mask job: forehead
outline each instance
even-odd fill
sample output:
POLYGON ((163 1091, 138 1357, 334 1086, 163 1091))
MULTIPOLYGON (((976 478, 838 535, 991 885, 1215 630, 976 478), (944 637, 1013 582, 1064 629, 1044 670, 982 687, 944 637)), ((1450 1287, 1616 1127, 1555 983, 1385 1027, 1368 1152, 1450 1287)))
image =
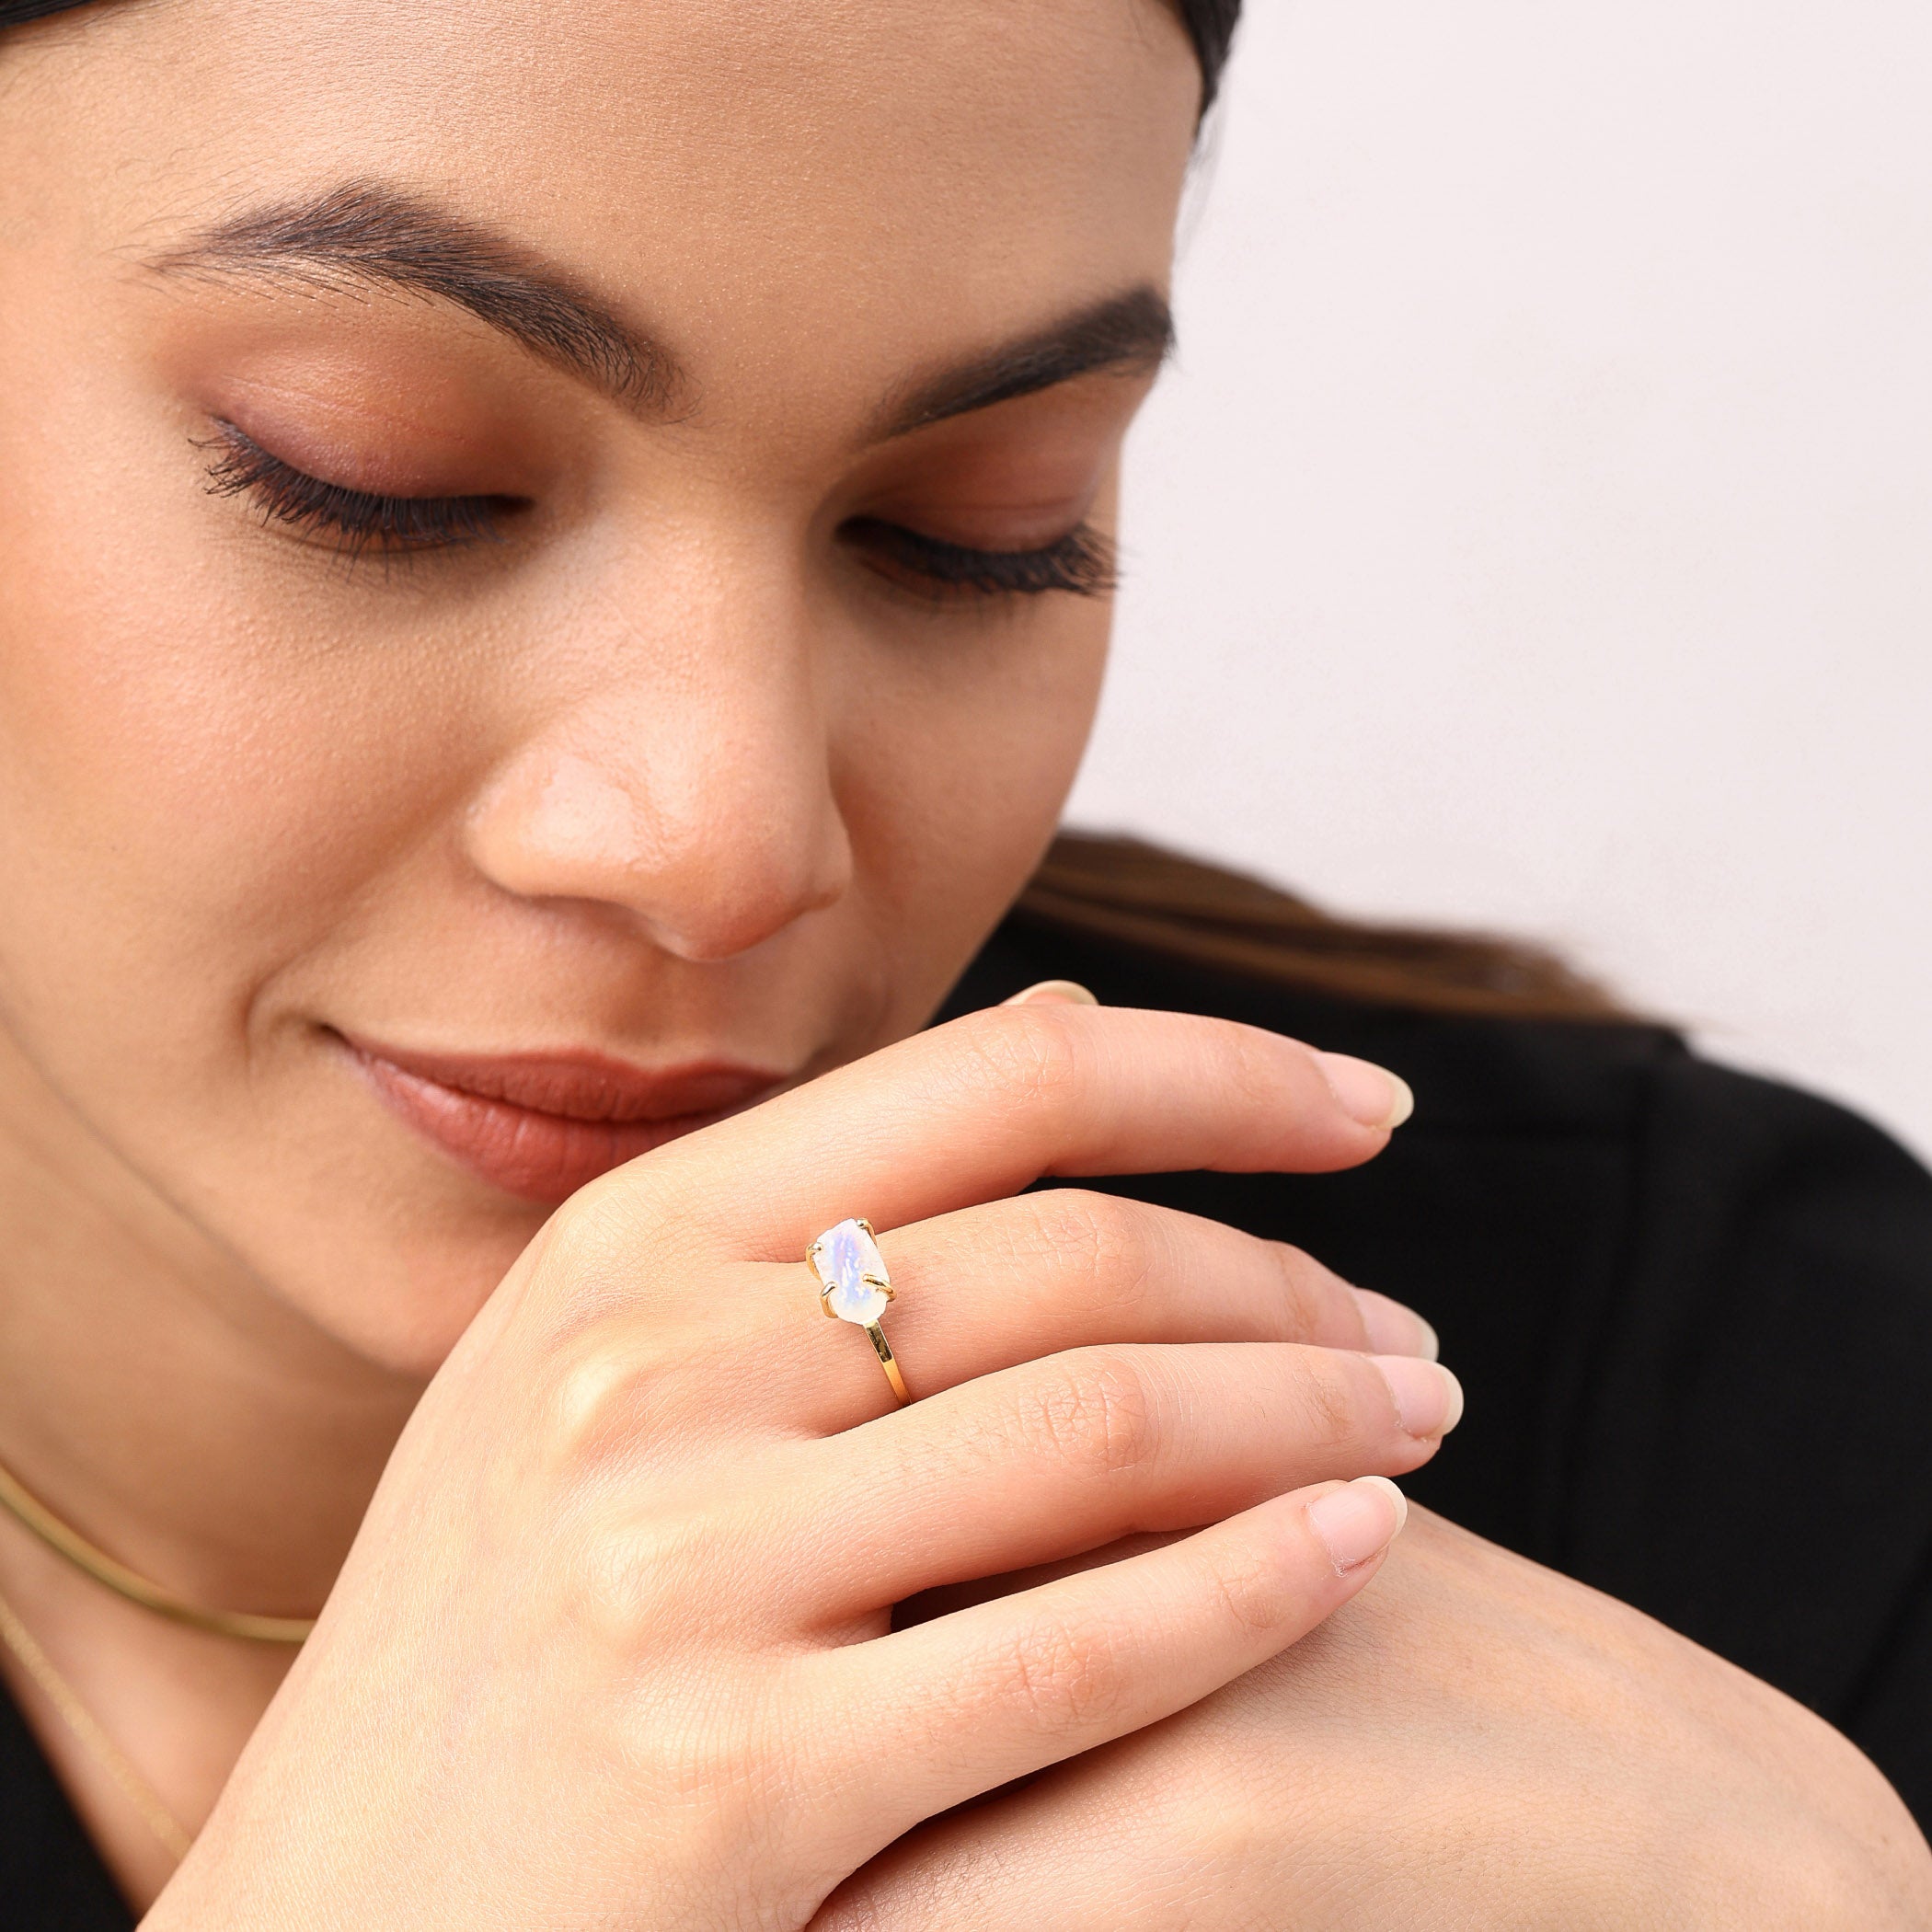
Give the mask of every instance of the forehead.
POLYGON ((1134 281, 1165 281, 1172 218, 1190 141, 1200 78, 1179 22, 1159 0, 175 0, 157 8, 91 10, 48 60, 87 96, 88 144, 115 142, 139 164, 100 179, 182 227, 351 178, 385 179, 540 247, 600 293, 718 340, 887 328, 910 305, 967 339, 1134 281))

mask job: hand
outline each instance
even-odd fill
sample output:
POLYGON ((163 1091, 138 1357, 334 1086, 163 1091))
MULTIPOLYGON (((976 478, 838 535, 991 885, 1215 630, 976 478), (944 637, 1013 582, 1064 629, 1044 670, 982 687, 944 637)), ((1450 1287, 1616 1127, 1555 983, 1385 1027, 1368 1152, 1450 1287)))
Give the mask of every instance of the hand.
POLYGON ((1414 1356, 1351 1353, 1379 1336, 1420 1348, 1421 1324, 1282 1249, 1205 1222, 1073 1190, 1007 1199, 1037 1176, 1156 1167, 1333 1168, 1371 1156, 1386 1140, 1337 1098, 1381 1077, 1254 1029, 1181 1017, 1057 1006, 981 1014, 903 1044, 634 1163, 576 1196, 535 1242, 439 1373, 404 1434, 321 1623, 242 1759, 200 1842, 145 1923, 174 1927, 801 1926, 842 1879, 926 1817, 1178 1710, 1281 1650, 1363 1587, 1399 1521, 1399 1499, 1380 1480, 1425 1460, 1461 1406, 1452 1377, 1414 1356), (900 1297, 886 1320, 918 1401, 897 1410, 864 1339, 822 1318, 802 1255, 811 1236, 853 1211, 875 1216, 900 1297), (896 1632, 890 1605, 921 1589, 1202 1523, 1213 1525, 1164 1547, 896 1632))
POLYGON ((1418 1511, 1374 1586, 1299 1644, 1185 1712, 1037 1778, 1020 1791, 919 1830, 858 1874, 827 1905, 811 1932, 1005 1932, 1029 1925, 1064 1932, 1424 1932, 1424 1928, 1512 1928, 1899 1932, 1932 1925, 1932 1855, 1897 1796, 1849 1742, 1800 1706, 1638 1612, 1418 1511))

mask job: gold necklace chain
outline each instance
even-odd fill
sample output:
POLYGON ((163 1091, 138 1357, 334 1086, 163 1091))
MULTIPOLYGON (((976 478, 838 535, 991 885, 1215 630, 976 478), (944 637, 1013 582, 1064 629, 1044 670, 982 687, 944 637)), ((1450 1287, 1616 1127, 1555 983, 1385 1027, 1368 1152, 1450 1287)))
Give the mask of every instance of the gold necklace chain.
POLYGON ((313 1630, 315 1618, 270 1616, 244 1612, 204 1609, 189 1603, 117 1561, 80 1535, 39 1501, 0 1464, 0 1504, 52 1549, 99 1583, 147 1609, 187 1625, 220 1635, 262 1642, 301 1644, 313 1630))
POLYGON ((4 1597, 0 1597, 0 1637, 55 1708, 75 1738, 113 1781, 152 1833, 178 1865, 192 1846, 191 1835, 94 1718, 4 1597))

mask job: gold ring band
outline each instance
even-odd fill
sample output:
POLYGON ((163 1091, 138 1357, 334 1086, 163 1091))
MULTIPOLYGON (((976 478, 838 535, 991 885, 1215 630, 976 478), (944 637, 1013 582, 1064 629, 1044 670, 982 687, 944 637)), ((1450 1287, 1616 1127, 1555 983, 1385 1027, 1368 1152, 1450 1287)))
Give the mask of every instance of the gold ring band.
POLYGON ((874 1323, 866 1326, 866 1332, 874 1348, 888 1380, 901 1405, 908 1404, 911 1399, 896 1360, 880 1325, 874 1323))
POLYGON ((807 1251, 806 1260, 820 1283, 821 1311, 829 1317, 845 1321, 864 1328, 899 1404, 912 1401, 896 1359, 879 1322, 886 1307, 895 1297, 871 1223, 861 1218, 841 1221, 817 1237, 807 1251))

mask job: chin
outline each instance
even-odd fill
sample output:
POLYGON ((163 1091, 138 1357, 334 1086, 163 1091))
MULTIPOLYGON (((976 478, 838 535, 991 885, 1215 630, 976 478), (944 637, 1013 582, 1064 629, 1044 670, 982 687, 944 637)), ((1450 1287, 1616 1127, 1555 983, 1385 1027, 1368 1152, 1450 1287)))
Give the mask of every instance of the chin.
POLYGON ((280 1266, 273 1255, 259 1256, 256 1271, 274 1299, 343 1351, 389 1375, 425 1383, 435 1374, 487 1301, 549 1217, 542 1208, 524 1202, 488 1198, 488 1191, 460 1177, 448 1177, 444 1185, 395 1190, 373 1214, 365 1204, 350 1224, 339 1213, 289 1232, 280 1266))

